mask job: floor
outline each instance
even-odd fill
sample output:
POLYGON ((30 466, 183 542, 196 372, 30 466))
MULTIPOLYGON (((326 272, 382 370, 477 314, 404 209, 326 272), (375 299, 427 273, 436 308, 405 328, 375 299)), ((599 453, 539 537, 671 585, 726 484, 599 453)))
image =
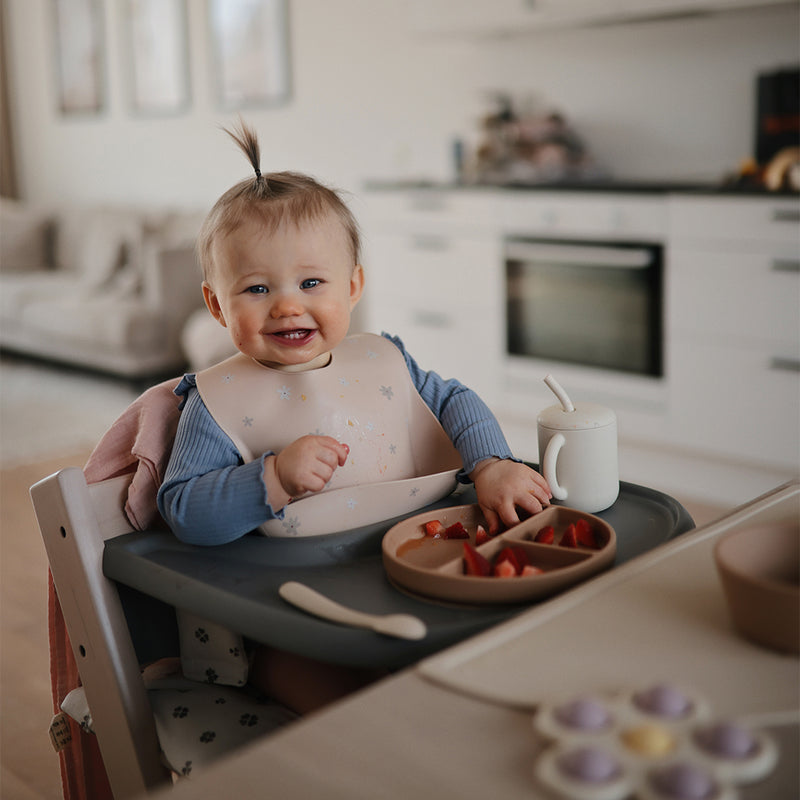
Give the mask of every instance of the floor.
MULTIPOLYGON (((3 398, 15 397, 13 407, 5 402, 0 452, 4 451, 0 480, 0 797, 16 800, 58 800, 61 796, 58 759, 49 742, 47 731, 53 712, 50 694, 47 632, 47 561, 28 496, 29 485, 60 468, 84 464, 89 451, 84 440, 97 434, 96 429, 111 422, 127 402, 129 390, 112 381, 103 387, 95 378, 85 378, 85 385, 94 389, 92 403, 85 402, 86 392, 78 390, 74 376, 39 367, 39 381, 31 381, 27 368, 23 375, 37 397, 50 397, 59 402, 59 413, 24 402, 21 387, 12 384, 10 370, 0 369, 3 398), (53 432, 64 428, 63 419, 68 419, 77 436, 50 438, 51 454, 29 452, 26 460, 13 444, 20 439, 15 428, 23 425, 24 409, 34 409, 38 421, 37 441, 46 440, 48 425, 53 432)), ((699 525, 718 517, 724 510, 679 497, 699 525)))
POLYGON ((10 800, 56 800, 61 797, 59 761, 49 741, 48 728, 53 712, 50 690, 47 629, 47 560, 27 493, 30 485, 60 468, 83 464, 88 452, 76 452, 34 464, 0 471, 0 654, 0 797, 10 800))

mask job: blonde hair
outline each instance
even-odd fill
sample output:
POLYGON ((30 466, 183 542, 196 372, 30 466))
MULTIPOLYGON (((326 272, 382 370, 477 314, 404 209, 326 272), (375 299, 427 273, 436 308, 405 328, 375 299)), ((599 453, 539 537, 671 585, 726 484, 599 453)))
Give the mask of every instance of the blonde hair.
POLYGON ((308 175, 286 171, 262 174, 260 168, 260 148, 255 132, 240 119, 234 130, 224 129, 246 155, 255 173, 255 177, 240 181, 220 196, 203 222, 197 239, 197 253, 204 278, 208 280, 213 270, 213 245, 216 240, 233 232, 246 220, 255 219, 263 223, 268 231, 274 231, 285 220, 297 223, 320 219, 328 212, 334 212, 339 217, 351 247, 354 268, 360 259, 360 233, 354 216, 336 191, 323 185, 308 175))

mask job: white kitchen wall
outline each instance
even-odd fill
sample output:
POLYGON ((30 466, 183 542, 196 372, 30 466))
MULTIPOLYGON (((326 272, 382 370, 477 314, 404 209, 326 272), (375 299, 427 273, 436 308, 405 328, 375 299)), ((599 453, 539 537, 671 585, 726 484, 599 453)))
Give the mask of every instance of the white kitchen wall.
MULTIPOLYGON (((413 32, 404 3, 385 0, 290 0, 293 97, 284 107, 245 111, 263 139, 263 167, 303 169, 356 194, 367 178, 451 177, 450 144, 454 137, 473 135, 490 90, 509 89, 561 109, 584 136, 595 156, 619 178, 719 178, 752 152, 754 80, 758 72, 798 62, 798 5, 687 20, 543 33, 484 41, 429 38, 413 32)), ((56 109, 50 0, 5 0, 15 136, 23 196, 34 201, 126 201, 162 206, 207 207, 225 188, 248 172, 243 159, 217 128, 234 117, 219 111, 211 94, 205 1, 188 0, 193 101, 190 111, 170 118, 136 118, 126 109, 119 0, 102 0, 109 51, 107 111, 94 117, 62 117, 56 109)))

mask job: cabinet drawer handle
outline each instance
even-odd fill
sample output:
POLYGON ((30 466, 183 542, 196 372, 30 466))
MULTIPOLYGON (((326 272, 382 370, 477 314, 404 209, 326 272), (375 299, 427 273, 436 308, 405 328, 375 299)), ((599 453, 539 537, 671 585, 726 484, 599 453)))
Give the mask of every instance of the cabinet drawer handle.
POLYGON ((449 240, 443 237, 434 235, 425 236, 425 235, 414 236, 411 242, 411 246, 415 249, 428 251, 439 252, 446 251, 449 247, 449 240))
POLYGON ((770 362, 770 368, 774 370, 793 372, 800 372, 800 359, 780 357, 773 357, 770 362))
POLYGON ((772 220, 775 222, 800 222, 800 210, 796 209, 787 209, 774 209, 772 215, 772 220))
POLYGON ((420 310, 415 310, 412 315, 413 323, 420 326, 424 327, 440 329, 450 327, 451 323, 449 316, 439 312, 420 310))
POLYGON ((771 266, 771 270, 775 272, 790 273, 796 273, 800 272, 800 260, 776 258, 772 260, 771 266))

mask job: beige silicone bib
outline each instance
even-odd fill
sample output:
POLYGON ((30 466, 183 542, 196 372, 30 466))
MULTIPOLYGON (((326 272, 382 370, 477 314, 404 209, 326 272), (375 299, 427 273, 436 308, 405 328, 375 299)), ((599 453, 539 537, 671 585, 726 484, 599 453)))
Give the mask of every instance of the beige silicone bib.
POLYGON ((346 338, 332 353, 332 361, 324 368, 303 372, 286 372, 265 367, 241 353, 197 375, 197 387, 210 413, 236 446, 246 463, 269 451, 276 453, 305 434, 329 435, 350 447, 347 464, 337 470, 323 492, 301 498, 287 506, 284 520, 272 520, 261 527, 266 534, 276 536, 310 536, 355 528, 415 510, 449 493, 454 485, 454 477, 461 459, 443 429, 415 389, 401 352, 388 340, 370 333, 346 338))

